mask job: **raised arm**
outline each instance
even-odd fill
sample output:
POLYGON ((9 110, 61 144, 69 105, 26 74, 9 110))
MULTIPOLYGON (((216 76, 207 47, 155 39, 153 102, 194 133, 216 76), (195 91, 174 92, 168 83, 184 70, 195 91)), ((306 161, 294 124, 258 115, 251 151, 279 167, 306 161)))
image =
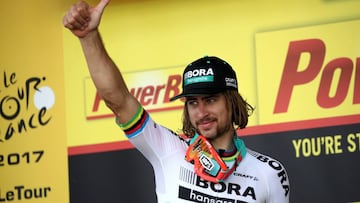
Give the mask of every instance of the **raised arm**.
POLYGON ((63 25, 70 30, 73 34, 79 38, 87 63, 90 74, 99 94, 105 102, 108 107, 113 111, 115 115, 119 117, 121 123, 124 123, 131 119, 134 114, 135 114, 139 104, 137 100, 129 92, 121 73, 116 65, 109 56, 105 48, 98 29, 102 14, 106 6, 109 2, 109 0, 101 0, 95 7, 91 7, 86 2, 81 1, 71 7, 63 18, 63 25))

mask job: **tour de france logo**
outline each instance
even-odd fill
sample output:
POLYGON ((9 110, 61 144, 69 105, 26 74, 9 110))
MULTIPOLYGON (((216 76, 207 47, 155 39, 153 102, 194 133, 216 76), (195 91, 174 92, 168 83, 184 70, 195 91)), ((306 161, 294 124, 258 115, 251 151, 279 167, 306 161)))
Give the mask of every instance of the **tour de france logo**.
POLYGON ((45 126, 51 121, 51 117, 48 111, 50 109, 54 106, 55 100, 55 95, 51 87, 45 85, 46 77, 31 76, 23 80, 18 78, 19 73, 13 72, 8 72, 4 71, 0 76, 1 80, 0 87, 0 144, 11 140, 20 135, 45 126))

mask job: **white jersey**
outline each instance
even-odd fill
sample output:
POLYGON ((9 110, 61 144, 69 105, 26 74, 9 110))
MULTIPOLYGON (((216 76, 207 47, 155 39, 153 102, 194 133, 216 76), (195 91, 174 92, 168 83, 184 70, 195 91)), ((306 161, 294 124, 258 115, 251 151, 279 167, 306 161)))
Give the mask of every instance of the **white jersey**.
POLYGON ((119 124, 131 142, 146 158, 151 164, 154 170, 157 197, 159 203, 179 203, 190 202, 213 203, 248 203, 252 202, 271 203, 285 203, 289 202, 290 185, 286 171, 282 164, 276 160, 248 149, 246 155, 231 175, 225 181, 218 183, 213 183, 205 181, 195 174, 193 165, 185 160, 185 155, 188 144, 175 133, 160 125, 154 122, 146 111, 139 107, 138 112, 131 121, 125 124, 119 124))

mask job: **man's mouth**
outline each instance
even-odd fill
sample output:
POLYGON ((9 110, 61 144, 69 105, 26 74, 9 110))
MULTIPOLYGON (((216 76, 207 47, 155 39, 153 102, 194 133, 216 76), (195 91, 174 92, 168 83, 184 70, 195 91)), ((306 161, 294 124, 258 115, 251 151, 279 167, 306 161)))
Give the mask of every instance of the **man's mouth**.
POLYGON ((206 130, 211 128, 214 124, 215 123, 215 119, 204 119, 197 122, 198 129, 202 130, 206 130))

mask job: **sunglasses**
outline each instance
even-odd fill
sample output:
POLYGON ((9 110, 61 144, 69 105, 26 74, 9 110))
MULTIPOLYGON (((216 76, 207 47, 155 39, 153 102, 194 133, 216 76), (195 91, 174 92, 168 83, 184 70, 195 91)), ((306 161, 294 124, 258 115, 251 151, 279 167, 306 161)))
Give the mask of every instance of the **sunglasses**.
POLYGON ((235 155, 236 159, 229 160, 225 159, 223 160, 217 152, 216 150, 206 138, 202 135, 196 134, 191 141, 186 153, 185 159, 189 162, 193 163, 194 167, 195 173, 203 179, 208 181, 217 183, 226 179, 235 169, 237 164, 241 161, 242 157, 238 150, 235 155), (224 160, 227 160, 225 164, 224 160))

